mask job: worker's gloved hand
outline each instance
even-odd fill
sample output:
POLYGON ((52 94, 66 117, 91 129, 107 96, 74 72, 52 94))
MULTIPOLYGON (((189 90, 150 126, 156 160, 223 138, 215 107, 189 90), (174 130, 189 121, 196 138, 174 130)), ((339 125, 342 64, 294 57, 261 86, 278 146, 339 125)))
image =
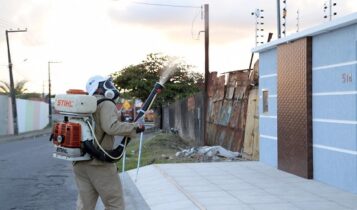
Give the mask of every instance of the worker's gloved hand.
POLYGON ((136 133, 140 133, 145 131, 145 124, 144 124, 145 122, 144 117, 139 118, 136 122, 136 133))

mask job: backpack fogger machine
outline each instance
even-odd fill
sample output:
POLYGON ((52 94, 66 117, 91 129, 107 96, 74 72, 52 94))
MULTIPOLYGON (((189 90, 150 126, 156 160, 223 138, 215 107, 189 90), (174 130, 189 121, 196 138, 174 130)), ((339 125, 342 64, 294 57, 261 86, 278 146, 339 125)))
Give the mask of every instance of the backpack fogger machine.
MULTIPOLYGON (((53 157, 60 159, 71 161, 80 161, 89 160, 93 158, 108 162, 115 162, 121 159, 126 146, 130 141, 130 137, 124 137, 119 145, 114 150, 106 150, 101 147, 94 133, 95 123, 92 115, 96 110, 98 105, 102 100, 97 101, 96 97, 84 94, 63 94, 55 96, 55 108, 63 117, 63 122, 58 122, 53 125, 52 132, 50 139, 53 143, 55 147, 55 152, 53 153, 53 157)), ((163 85, 157 82, 139 111, 134 121, 136 121, 144 116, 145 112, 150 108, 157 95, 163 89, 163 85)))

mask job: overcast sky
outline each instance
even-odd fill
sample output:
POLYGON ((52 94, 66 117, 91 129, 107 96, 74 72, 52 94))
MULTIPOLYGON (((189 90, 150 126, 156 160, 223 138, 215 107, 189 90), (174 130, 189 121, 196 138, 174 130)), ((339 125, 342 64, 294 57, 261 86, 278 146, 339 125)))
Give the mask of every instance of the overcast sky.
MULTIPOLYGON (((11 51, 13 63, 14 75, 16 81, 25 79, 29 81, 27 86, 30 91, 42 92, 44 85, 46 93, 48 84, 47 61, 62 61, 58 64, 51 64, 53 93, 64 93, 67 89, 74 88, 84 89, 86 81, 89 77, 97 74, 106 75, 132 64, 137 64, 146 57, 147 53, 161 53, 168 55, 181 57, 189 64, 196 66, 195 71, 203 72, 204 64, 204 34, 197 34, 204 29, 200 6, 205 3, 210 3, 210 70, 222 72, 248 68, 251 51, 255 44, 255 20, 251 13, 257 8, 264 9, 264 40, 266 40, 268 32, 273 32, 276 39, 276 0, 172 0, 168 1, 158 0, 30 0, 0 0, 0 80, 9 80, 5 34, 5 29, 16 28, 28 28, 28 33, 10 33, 10 39, 11 51), (140 3, 168 4, 193 6, 191 8, 169 7, 145 5, 140 3)), ((288 35, 296 32, 296 10, 300 10, 300 31, 325 22, 323 8, 324 0, 287 0, 288 17, 287 22, 288 35)), ((334 0, 337 4, 334 10, 338 13, 336 18, 344 16, 357 11, 357 5, 355 0, 334 0)))

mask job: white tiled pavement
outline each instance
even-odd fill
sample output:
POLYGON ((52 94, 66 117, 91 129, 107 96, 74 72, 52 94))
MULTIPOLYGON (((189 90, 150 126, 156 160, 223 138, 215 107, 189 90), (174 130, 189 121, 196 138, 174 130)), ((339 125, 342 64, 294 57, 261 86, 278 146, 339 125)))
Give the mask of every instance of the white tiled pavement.
POLYGON ((296 176, 276 169, 258 162, 252 161, 244 162, 193 163, 179 164, 163 164, 147 166, 140 169, 136 182, 136 170, 132 170, 128 172, 144 199, 151 209, 156 210, 172 210, 177 209, 188 210, 192 209, 227 210, 254 209, 261 210, 294 210, 298 209, 315 210, 336 210, 353 209, 357 210, 357 195, 342 191, 338 189, 316 181, 304 179, 296 176))

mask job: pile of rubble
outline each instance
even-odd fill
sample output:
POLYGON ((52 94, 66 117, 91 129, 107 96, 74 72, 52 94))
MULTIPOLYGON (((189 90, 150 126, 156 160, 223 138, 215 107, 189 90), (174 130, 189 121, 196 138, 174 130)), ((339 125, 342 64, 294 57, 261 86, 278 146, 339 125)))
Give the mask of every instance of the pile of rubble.
POLYGON ((194 147, 189 149, 185 149, 181 151, 176 153, 176 157, 181 158, 190 158, 195 159, 199 161, 218 161, 229 160, 231 161, 241 159, 242 155, 238 152, 234 152, 227 150, 224 148, 220 146, 203 146, 201 147, 194 147))

